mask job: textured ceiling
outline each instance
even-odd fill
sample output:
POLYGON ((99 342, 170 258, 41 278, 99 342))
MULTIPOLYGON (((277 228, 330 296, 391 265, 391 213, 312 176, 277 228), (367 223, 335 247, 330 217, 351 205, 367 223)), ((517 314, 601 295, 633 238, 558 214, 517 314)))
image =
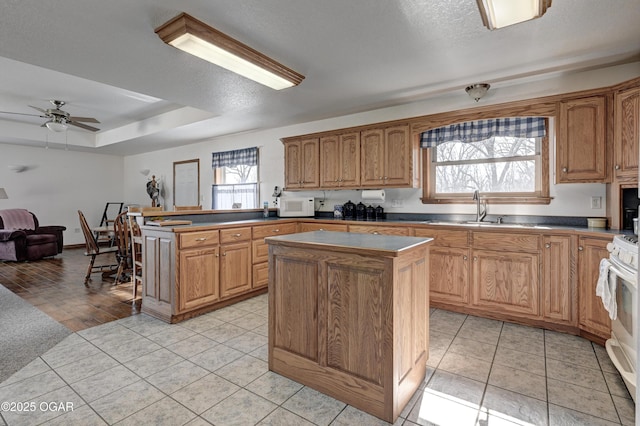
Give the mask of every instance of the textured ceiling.
MULTIPOLYGON (((74 129, 68 133, 68 144, 104 153, 131 154, 243 131, 281 126, 358 112, 460 90, 471 82, 511 83, 523 77, 540 76, 559 71, 569 72, 637 59, 640 54, 640 0, 619 0, 612 2, 597 0, 555 0, 543 18, 490 32, 482 24, 475 0, 252 0, 248 1, 194 0, 108 0, 4 0, 0 6, 0 111, 35 112, 28 105, 48 108, 48 98, 68 101, 67 111, 74 115, 97 117, 102 130, 96 134, 74 129), (306 76, 301 85, 281 91, 272 90, 165 45, 154 33, 154 29, 183 10, 306 76)), ((0 142, 41 144, 45 134, 40 118, 0 114, 0 142)))

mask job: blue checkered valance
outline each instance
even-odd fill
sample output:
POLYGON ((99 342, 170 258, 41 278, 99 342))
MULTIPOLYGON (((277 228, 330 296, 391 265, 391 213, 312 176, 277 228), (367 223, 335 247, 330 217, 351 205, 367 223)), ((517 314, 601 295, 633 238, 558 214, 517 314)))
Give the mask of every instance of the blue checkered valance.
POLYGON ((452 141, 471 142, 476 142, 497 136, 508 137, 542 137, 546 135, 546 121, 545 117, 511 117, 507 118, 502 118, 472 121, 468 122, 458 123, 448 126, 428 130, 422 133, 420 139, 422 148, 428 148, 437 146, 443 143, 452 141))
POLYGON ((212 153, 212 168, 229 167, 233 167, 242 165, 251 166, 258 165, 258 147, 253 147, 244 149, 212 153))

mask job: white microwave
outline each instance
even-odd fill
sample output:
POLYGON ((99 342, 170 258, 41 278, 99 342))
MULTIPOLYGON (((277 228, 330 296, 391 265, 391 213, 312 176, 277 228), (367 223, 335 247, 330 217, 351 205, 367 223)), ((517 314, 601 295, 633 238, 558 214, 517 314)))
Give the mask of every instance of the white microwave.
POLYGON ((313 217, 315 214, 315 199, 312 197, 280 197, 276 199, 278 204, 277 213, 278 217, 313 217))

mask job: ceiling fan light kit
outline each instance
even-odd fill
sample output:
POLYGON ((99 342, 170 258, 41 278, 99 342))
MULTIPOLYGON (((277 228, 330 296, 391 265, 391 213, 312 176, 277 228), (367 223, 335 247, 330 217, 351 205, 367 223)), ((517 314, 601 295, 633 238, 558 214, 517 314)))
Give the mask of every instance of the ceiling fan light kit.
POLYGON ((487 83, 477 83, 468 86, 464 89, 471 98, 472 98, 477 102, 484 96, 485 96, 488 91, 491 85, 487 83))
POLYGON ((185 13, 181 14, 154 30, 156 34, 166 43, 193 55, 276 90, 284 89, 300 84, 305 77, 265 55, 234 39, 185 13))
POLYGON ((66 131, 68 127, 65 123, 61 121, 52 120, 47 122, 43 125, 45 126, 50 130, 56 132, 61 132, 66 131))
POLYGON ((489 30, 501 28, 541 17, 551 5, 552 0, 476 0, 479 8, 483 23, 489 30))

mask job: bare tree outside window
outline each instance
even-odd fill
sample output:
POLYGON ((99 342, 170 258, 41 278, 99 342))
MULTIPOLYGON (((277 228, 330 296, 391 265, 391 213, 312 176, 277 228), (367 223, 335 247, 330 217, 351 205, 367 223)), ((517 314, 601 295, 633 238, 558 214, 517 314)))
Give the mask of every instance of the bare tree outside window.
POLYGON ((435 154, 432 161, 435 166, 435 194, 469 194, 477 189, 484 193, 533 193, 537 190, 536 167, 539 160, 540 142, 535 138, 495 137, 477 142, 461 142, 457 141, 444 143, 435 148, 435 154))

